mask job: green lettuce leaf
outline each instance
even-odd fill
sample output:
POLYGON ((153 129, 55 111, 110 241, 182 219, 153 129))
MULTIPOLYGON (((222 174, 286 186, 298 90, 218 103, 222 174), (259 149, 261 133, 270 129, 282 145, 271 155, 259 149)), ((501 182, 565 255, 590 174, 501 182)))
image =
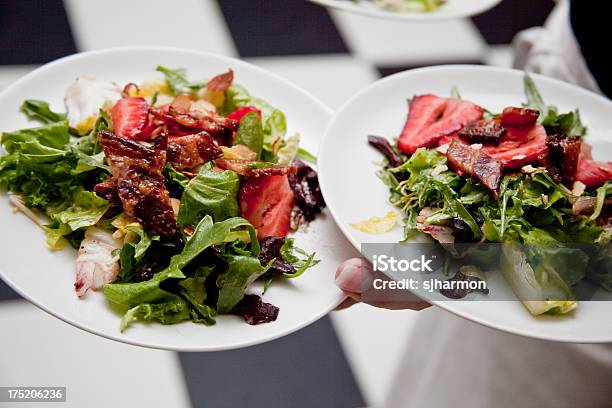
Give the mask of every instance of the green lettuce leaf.
POLYGON ((228 264, 228 270, 217 278, 217 286, 219 290, 217 305, 217 311, 221 314, 229 313, 244 296, 247 287, 263 274, 268 268, 261 265, 259 259, 255 257, 239 255, 228 255, 224 257, 228 264))
MULTIPOLYGON (((247 230, 251 239, 251 252, 255 258, 259 255, 259 245, 256 238, 256 232, 250 223, 242 218, 236 217, 220 222, 214 223, 210 216, 206 216, 200 221, 193 234, 187 241, 181 253, 173 256, 168 267, 157 273, 149 280, 136 283, 125 283, 105 284, 103 293, 109 302, 120 307, 131 309, 144 304, 178 303, 177 297, 182 302, 187 302, 178 295, 160 287, 162 283, 168 280, 185 279, 186 277, 182 270, 207 248, 225 243, 229 235, 238 230, 247 230)), ((131 318, 126 320, 128 325, 131 318)), ((189 294, 193 296, 193 293, 188 291, 189 294)), ((137 319, 140 315, 135 315, 137 319)))
POLYGON ((257 108, 262 112, 263 140, 263 152, 262 157, 266 160, 272 160, 275 152, 275 147, 280 148, 287 131, 286 118, 283 112, 273 107, 268 103, 260 98, 252 97, 246 88, 239 84, 234 84, 230 86, 226 92, 225 104, 221 110, 222 114, 226 115, 241 107, 249 106, 253 106, 257 108))
POLYGON ((258 161, 261 157, 261 154, 264 142, 264 135, 261 121, 258 114, 254 112, 250 112, 241 119, 239 127, 236 133, 236 138, 233 144, 240 144, 244 145, 257 154, 256 158, 258 161))
POLYGON ((106 212, 110 206, 109 202, 97 196, 95 193, 87 191, 81 188, 72 195, 71 201, 65 203, 59 208, 47 207, 47 214, 50 218, 52 222, 45 229, 47 236, 47 243, 51 248, 58 249, 64 246, 66 242, 62 238, 75 231, 83 229, 96 224, 106 212))
POLYGON ((121 333, 133 322, 137 320, 146 321, 156 321, 163 324, 173 324, 190 319, 191 315, 189 305, 186 300, 178 296, 174 296, 165 302, 152 304, 140 304, 128 310, 123 317, 120 324, 121 333))
POLYGON ((30 120, 36 120, 42 123, 47 124, 62 121, 66 119, 66 114, 62 114, 51 111, 48 103, 40 100, 28 99, 23 102, 19 110, 24 113, 30 120))
POLYGON ((230 217, 234 217, 239 215, 237 196, 239 188, 239 178, 237 174, 231 171, 217 172, 203 169, 200 173, 189 182, 183 192, 178 217, 178 221, 181 226, 190 225, 196 225, 201 218, 205 215, 210 215, 214 221, 221 221, 230 217))

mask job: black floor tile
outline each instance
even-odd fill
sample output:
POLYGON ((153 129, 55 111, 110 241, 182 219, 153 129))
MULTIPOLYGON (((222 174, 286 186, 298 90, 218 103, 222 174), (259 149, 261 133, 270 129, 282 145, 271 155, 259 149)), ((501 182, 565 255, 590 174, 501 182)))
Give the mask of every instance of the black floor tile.
MULTIPOLYGON (((377 69, 380 76, 383 77, 389 76, 397 73, 413 69, 427 67, 432 65, 403 65, 401 66, 378 66, 377 69)), ((440 65, 461 64, 477 65, 481 65, 484 63, 482 61, 472 60, 454 60, 456 61, 438 62, 433 65, 440 65)))
POLYGON ((5 283, 0 278, 0 301, 19 299, 22 298, 14 291, 5 283))
POLYGON ((224 408, 237 407, 256 407, 274 408, 278 407, 307 408, 347 408, 362 407, 364 403, 329 319, 327 317, 291 335, 265 344, 239 350, 210 353, 179 353, 192 403, 195 408, 206 407, 224 408))
POLYGON ((76 52, 76 47, 64 8, 62 0, 1 0, 0 5, 0 64, 41 64, 63 56, 71 54, 76 52))
POLYGON ((536 26, 541 26, 544 22, 555 4, 554 0, 504 0, 496 7, 483 14, 473 17, 473 21, 485 39, 487 43, 493 45, 510 43, 515 35, 520 31, 524 29, 536 26))
POLYGON ((325 8, 303 0, 218 0, 219 4, 238 50, 241 57, 276 56, 312 54, 347 53, 348 49, 325 8))

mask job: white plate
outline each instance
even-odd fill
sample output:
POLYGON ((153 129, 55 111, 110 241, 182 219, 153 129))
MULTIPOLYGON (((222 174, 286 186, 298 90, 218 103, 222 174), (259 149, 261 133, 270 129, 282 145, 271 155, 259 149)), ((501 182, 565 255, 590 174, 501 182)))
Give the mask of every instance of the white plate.
MULTIPOLYGON (((388 202, 388 189, 375 175, 382 156, 367 144, 366 137, 371 134, 393 137, 400 134, 407 113, 407 99, 417 94, 430 93, 449 96, 451 86, 456 86, 463 97, 496 112, 508 105, 518 105, 525 100, 523 93, 523 75, 521 71, 479 66, 443 66, 406 71, 380 80, 359 93, 345 104, 330 122, 319 151, 320 182, 324 196, 331 212, 341 229, 358 250, 362 243, 392 243, 403 239, 400 226, 383 235, 369 235, 352 228, 349 224, 377 215, 383 215, 393 208, 388 202)), ((506 301, 502 302, 436 301, 437 305, 458 315, 491 327, 522 335, 551 340, 579 342, 612 342, 612 302, 580 302, 576 311, 568 316, 533 318, 519 302, 506 301)), ((596 140, 612 141, 612 102, 596 94, 553 79, 532 75, 547 103, 557 105, 561 112, 579 108, 583 122, 590 128, 587 140, 595 144, 594 153, 596 158, 609 160, 611 152, 597 146, 596 140)))
MULTIPOLYGON (((334 270, 343 259, 354 256, 354 251, 338 230, 327 211, 310 226, 307 234, 297 234, 296 243, 308 251, 316 251, 321 262, 298 279, 286 282, 275 282, 263 298, 281 309, 278 319, 273 323, 250 326, 237 316, 219 316, 216 326, 208 327, 188 322, 170 326, 136 323, 123 333, 119 332, 120 315, 109 308, 102 293, 89 293, 84 300, 77 300, 74 289, 75 251, 70 249, 54 253, 46 249, 44 233, 24 216, 13 212, 5 193, 0 194, 0 275, 7 283, 24 297, 51 314, 71 324, 96 334, 119 341, 143 346, 184 351, 207 351, 237 348, 261 343, 290 333, 313 322, 333 309, 343 297, 334 284, 334 270)), ((3 113, 0 123, 0 130, 10 130, 37 125, 28 122, 18 109, 24 99, 33 98, 49 101, 53 110, 64 111, 63 100, 64 90, 78 75, 89 74, 121 84, 143 81, 160 76, 154 70, 157 65, 186 68, 190 79, 206 79, 231 67, 235 72, 236 82, 244 84, 252 94, 263 98, 286 114, 289 133, 300 132, 305 149, 315 151, 331 114, 329 109, 314 97, 284 79, 249 64, 237 60, 194 51, 165 48, 123 48, 84 53, 61 59, 40 68, 15 83, 0 95, 0 109, 3 113)))
POLYGON ((325 6, 372 17, 387 19, 411 21, 422 21, 441 20, 468 17, 482 13, 496 6, 502 0, 449 0, 439 9, 432 12, 396 12, 387 10, 375 4, 369 0, 309 0, 325 6))

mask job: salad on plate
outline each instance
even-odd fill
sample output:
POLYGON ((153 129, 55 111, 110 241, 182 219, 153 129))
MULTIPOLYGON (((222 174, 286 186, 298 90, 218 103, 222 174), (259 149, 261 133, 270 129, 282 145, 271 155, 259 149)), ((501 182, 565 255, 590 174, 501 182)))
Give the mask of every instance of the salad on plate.
MULTIPOLYGON (((545 103, 531 78, 524 75, 526 102, 520 106, 509 106, 497 113, 462 98, 457 89, 453 89, 451 97, 428 94, 416 95, 410 99, 406 122, 397 140, 392 143, 386 138, 372 135, 367 138, 369 143, 387 158, 377 175, 390 189, 389 201, 401 211, 405 241, 411 240, 416 234, 424 234, 446 248, 458 244, 499 243, 497 255, 502 274, 518 298, 533 315, 568 313, 577 306, 575 289, 580 282, 586 281, 612 291, 612 162, 593 160, 592 147, 584 140, 588 129, 582 122, 578 110, 564 113, 545 103)), ((383 217, 376 217, 351 225, 364 233, 383 233, 394 227, 401 216, 391 212, 383 217)), ((452 279, 475 280, 487 278, 476 267, 463 266, 452 279)))
POLYGON ((0 185, 17 211, 24 213, 45 231, 49 248, 56 250, 70 245, 79 251, 76 256, 75 293, 80 299, 90 295, 90 291, 101 290, 112 308, 122 313, 121 331, 137 320, 170 324, 185 321, 213 325, 218 314, 239 314, 251 325, 276 321, 279 309, 261 298, 275 279, 295 279, 318 262, 314 253, 306 253, 296 245, 289 232, 306 227, 325 206, 315 170, 305 162, 315 162, 314 157, 299 146, 299 134, 286 136, 286 119, 283 113, 235 82, 232 69, 205 81, 191 82, 183 69, 158 68, 164 79, 122 85, 85 75, 79 77, 65 90, 65 113, 54 112, 45 101, 25 100, 20 110, 40 126, 1 133, 0 185), (251 293, 248 288, 256 281, 263 281, 263 293, 251 293))

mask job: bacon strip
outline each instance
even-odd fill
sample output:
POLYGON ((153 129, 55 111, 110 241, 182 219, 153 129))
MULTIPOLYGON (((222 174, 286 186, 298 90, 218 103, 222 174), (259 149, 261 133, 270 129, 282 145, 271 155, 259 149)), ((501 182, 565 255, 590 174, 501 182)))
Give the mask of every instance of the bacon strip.
POLYGON ((185 111, 184 98, 178 96, 179 101, 170 105, 166 105, 151 109, 151 113, 155 119, 156 126, 164 125, 167 127, 169 136, 181 136, 203 131, 209 133, 220 145, 231 146, 233 141, 233 136, 239 125, 238 121, 224 117, 214 112, 209 112, 205 115, 198 113, 197 117, 189 111, 185 111))
POLYGON ((179 170, 192 169, 211 160, 218 158, 223 154, 217 142, 211 135, 206 132, 200 132, 196 134, 169 138, 167 150, 167 160, 175 169, 179 170))
POLYGON ((491 191, 495 197, 497 197, 502 171, 502 165, 500 161, 479 150, 475 150, 470 146, 458 140, 453 140, 450 145, 446 153, 447 158, 449 163, 453 168, 471 176, 491 191))
POLYGON ((142 144, 116 136, 108 131, 100 131, 98 137, 110 166, 113 177, 116 181, 118 194, 125 212, 140 222, 146 227, 151 229, 163 236, 173 239, 180 239, 179 230, 164 181, 163 171, 166 161, 167 138, 163 135, 157 138, 153 147, 148 147, 142 144))

